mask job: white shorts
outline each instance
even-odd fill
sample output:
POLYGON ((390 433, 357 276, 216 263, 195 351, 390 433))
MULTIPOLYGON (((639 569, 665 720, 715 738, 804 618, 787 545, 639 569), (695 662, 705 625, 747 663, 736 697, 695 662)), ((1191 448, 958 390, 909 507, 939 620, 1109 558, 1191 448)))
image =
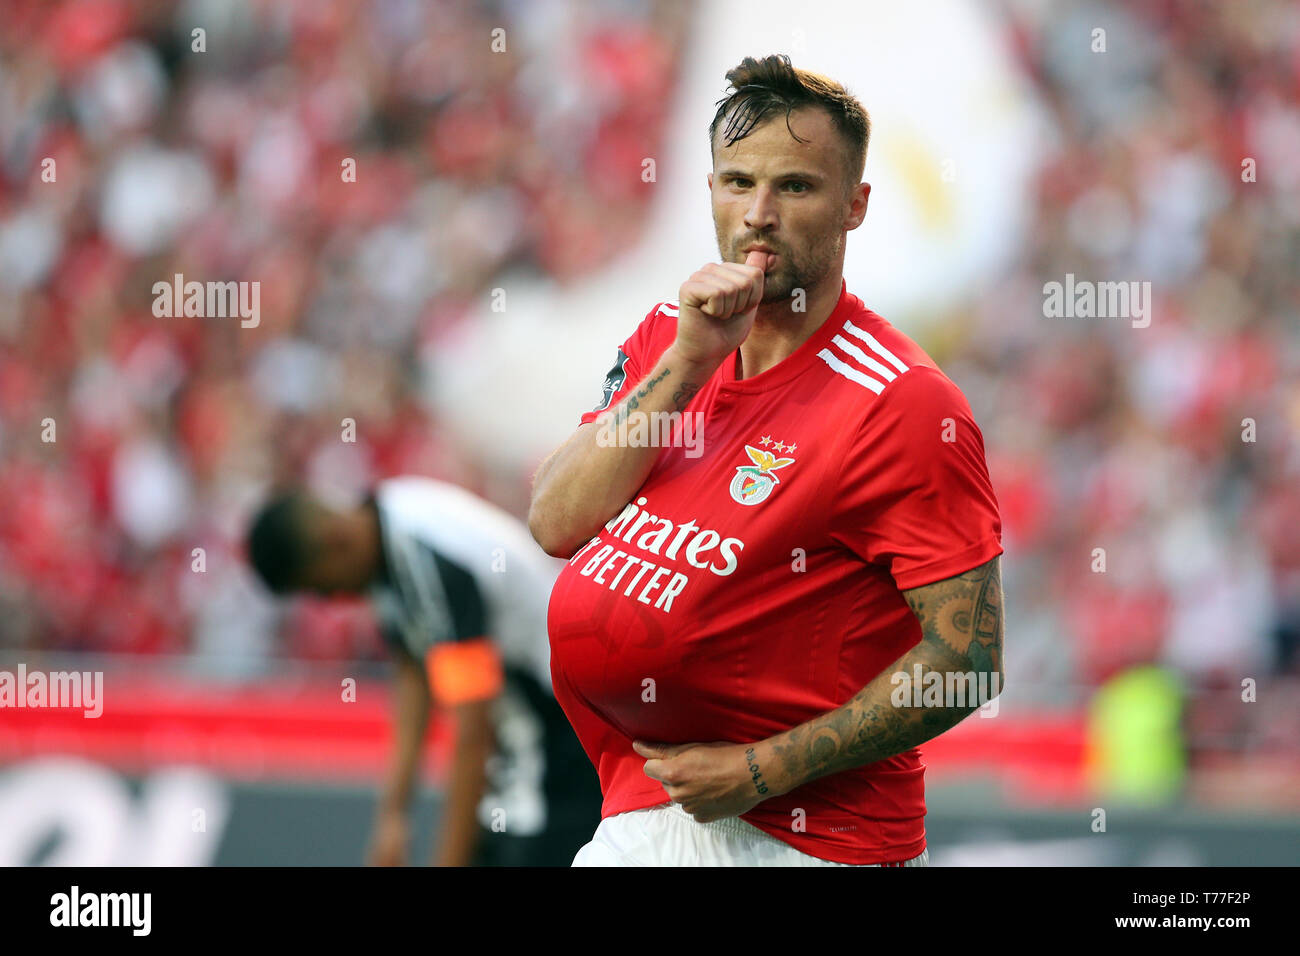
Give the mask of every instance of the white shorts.
MULTIPOLYGON (((732 818, 699 824, 677 803, 666 804, 618 814, 602 819, 591 841, 580 849, 573 860, 572 866, 853 866, 818 858, 802 852, 739 818, 732 818)), ((928 849, 902 866, 929 866, 928 849)))

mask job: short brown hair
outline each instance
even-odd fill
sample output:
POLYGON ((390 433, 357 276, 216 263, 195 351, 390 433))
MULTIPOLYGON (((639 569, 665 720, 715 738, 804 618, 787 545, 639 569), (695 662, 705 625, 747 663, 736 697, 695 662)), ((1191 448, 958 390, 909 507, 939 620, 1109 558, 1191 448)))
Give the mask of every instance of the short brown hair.
MULTIPOLYGON (((730 113, 723 132, 727 147, 745 137, 772 114, 784 109, 788 130, 790 113, 797 108, 812 106, 826 110, 848 146, 849 165, 846 171, 849 189, 861 182, 870 134, 870 116, 860 102, 842 85, 820 74, 793 67, 787 54, 773 54, 759 60, 749 56, 725 75, 733 91, 719 101, 716 114, 709 128, 711 151, 714 145, 716 131, 730 113)), ((800 141, 798 137, 790 130, 791 136, 800 141)))

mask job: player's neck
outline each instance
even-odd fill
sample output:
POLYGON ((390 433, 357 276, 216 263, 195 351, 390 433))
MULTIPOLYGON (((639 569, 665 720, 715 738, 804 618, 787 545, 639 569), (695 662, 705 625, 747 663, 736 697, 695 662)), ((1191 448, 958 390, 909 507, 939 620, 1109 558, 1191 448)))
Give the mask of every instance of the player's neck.
POLYGON ((738 379, 752 378, 775 366, 793 354, 829 317, 839 300, 842 287, 842 276, 838 274, 828 277, 808 293, 805 311, 794 311, 794 297, 759 307, 752 330, 740 347, 741 356, 737 374, 738 379))

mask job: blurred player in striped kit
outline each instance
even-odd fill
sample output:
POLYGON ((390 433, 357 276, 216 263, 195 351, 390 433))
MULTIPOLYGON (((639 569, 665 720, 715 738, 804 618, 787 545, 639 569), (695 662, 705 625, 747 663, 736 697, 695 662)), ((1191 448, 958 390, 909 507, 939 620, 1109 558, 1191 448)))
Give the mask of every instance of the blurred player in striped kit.
POLYGON ((457 727, 446 801, 434 862, 440 865, 567 865, 599 819, 600 793, 595 775, 551 692, 545 606, 559 566, 538 549, 524 527, 507 513, 455 486, 423 478, 404 477, 381 481, 356 508, 338 511, 298 488, 282 492, 266 504, 251 523, 247 545, 250 561, 273 593, 366 594, 373 603, 394 661, 396 743, 391 768, 382 792, 369 857, 371 864, 398 865, 407 861, 409 807, 417 776, 419 755, 432 703, 452 709, 457 727))

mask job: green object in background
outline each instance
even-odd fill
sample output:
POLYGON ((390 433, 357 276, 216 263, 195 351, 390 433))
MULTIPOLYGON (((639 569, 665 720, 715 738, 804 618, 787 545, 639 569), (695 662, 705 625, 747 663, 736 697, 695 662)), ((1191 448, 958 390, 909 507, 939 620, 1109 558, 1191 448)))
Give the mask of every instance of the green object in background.
POLYGON ((1100 795, 1146 804, 1164 804, 1179 796, 1186 774, 1186 755, 1181 727, 1184 693, 1178 677, 1155 665, 1131 668, 1108 680, 1090 702, 1087 731, 1088 741, 1087 772, 1092 789, 1100 795))

